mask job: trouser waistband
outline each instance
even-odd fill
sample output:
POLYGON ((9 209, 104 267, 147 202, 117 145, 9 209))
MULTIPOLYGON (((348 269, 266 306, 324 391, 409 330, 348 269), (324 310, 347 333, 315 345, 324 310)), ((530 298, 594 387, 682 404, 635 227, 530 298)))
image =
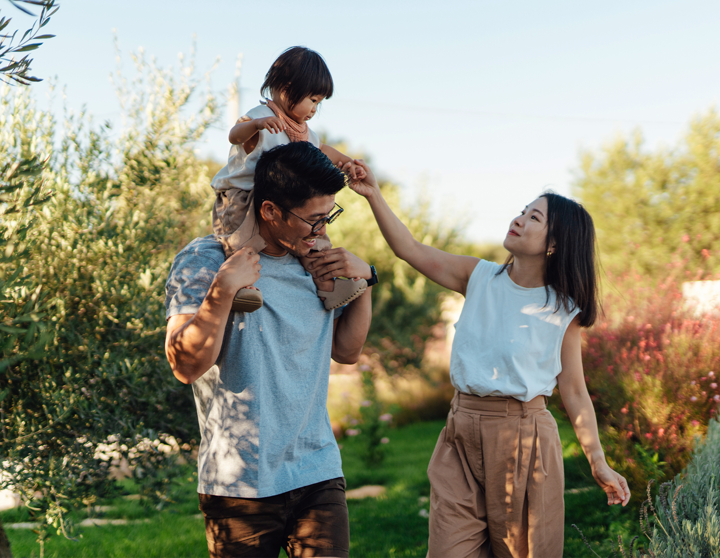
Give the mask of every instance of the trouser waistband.
POLYGON ((547 397, 542 395, 535 398, 530 401, 526 402, 511 398, 488 396, 483 397, 461 393, 457 391, 452 401, 452 411, 456 413, 459 408, 469 412, 487 416, 518 416, 527 417, 529 413, 544 410, 546 406, 547 397))

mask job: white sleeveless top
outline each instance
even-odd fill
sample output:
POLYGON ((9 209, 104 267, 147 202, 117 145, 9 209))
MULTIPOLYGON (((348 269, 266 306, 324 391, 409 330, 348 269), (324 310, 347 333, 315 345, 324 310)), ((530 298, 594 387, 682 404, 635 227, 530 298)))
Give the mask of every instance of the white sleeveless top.
POLYGON ((550 396, 557 382, 556 377, 561 371, 561 347, 566 329, 580 310, 576 308, 568 314, 562 306, 556 311, 556 294, 550 287, 548 300, 545 288, 524 288, 514 283, 505 271, 496 275, 502 266, 482 259, 475 268, 469 280, 465 303, 460 317, 455 326, 456 330, 451 353, 450 376, 452 384, 459 392, 476 395, 512 397, 522 401, 529 401, 540 395, 550 396))
MULTIPOLYGON (((219 171, 210 183, 216 191, 222 191, 233 189, 253 190, 254 186, 254 175, 257 162, 263 152, 277 146, 291 143, 288 135, 284 132, 273 134, 266 130, 258 130, 258 143, 255 148, 250 154, 246 154, 242 145, 232 145, 229 153, 228 164, 219 171)), ((245 115, 253 119, 274 116, 273 111, 265 105, 258 105, 245 115)), ((308 127, 309 135, 308 141, 319 148, 320 144, 317 134, 308 127)))

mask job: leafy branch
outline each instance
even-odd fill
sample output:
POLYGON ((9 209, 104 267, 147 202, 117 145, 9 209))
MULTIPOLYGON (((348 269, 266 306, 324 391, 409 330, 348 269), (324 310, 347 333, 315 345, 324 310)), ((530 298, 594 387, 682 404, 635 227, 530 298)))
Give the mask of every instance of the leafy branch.
POLYGON ((8 0, 12 5, 24 13, 33 16, 35 15, 22 4, 42 7, 40 14, 30 28, 25 31, 17 43, 16 40, 17 30, 10 34, 6 31, 13 18, 0 17, 0 80, 12 84, 28 85, 32 82, 42 81, 41 79, 30 75, 32 59, 28 53, 35 50, 41 45, 43 40, 54 38, 52 34, 40 34, 40 30, 48 23, 59 7, 55 5, 55 0, 8 0), (16 55, 22 55, 17 61, 16 55))

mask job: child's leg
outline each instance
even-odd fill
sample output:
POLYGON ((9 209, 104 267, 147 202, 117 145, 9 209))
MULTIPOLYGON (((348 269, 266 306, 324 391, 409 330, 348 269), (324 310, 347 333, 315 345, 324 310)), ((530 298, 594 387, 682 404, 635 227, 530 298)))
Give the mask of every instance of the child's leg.
MULTIPOLYGON (((313 280, 316 286, 318 296, 323 299, 325 308, 329 310, 337 308, 346 304, 357 298, 363 294, 367 287, 367 282, 363 279, 356 281, 350 279, 340 278, 323 281, 314 278, 313 280)), ((316 251, 323 251, 332 248, 332 243, 327 235, 323 235, 323 237, 318 239, 316 243, 316 251)), ((309 273, 308 265, 312 262, 312 258, 300 258, 300 262, 309 273)))
MULTIPOLYGON (((267 245, 259 234, 254 212, 253 191, 247 191, 239 189, 234 189, 222 192, 218 192, 212 213, 215 237, 222 243, 226 259, 244 246, 252 247, 258 254, 267 245)), ((233 300, 232 311, 251 313, 263 306, 262 294, 256 287, 239 289, 233 300)))

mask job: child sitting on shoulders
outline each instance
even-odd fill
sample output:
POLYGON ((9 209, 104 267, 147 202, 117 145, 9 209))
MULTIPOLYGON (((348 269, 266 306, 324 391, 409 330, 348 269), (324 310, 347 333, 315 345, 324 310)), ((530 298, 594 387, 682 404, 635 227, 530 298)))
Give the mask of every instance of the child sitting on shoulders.
MULTIPOLYGON (((267 73, 260 94, 271 96, 239 119, 228 135, 232 145, 227 165, 216 174, 211 183, 216 192, 216 200, 213 209, 213 230, 217 239, 222 243, 227 258, 244 246, 252 247, 258 253, 267 245, 259 235, 255 215, 253 194, 255 166, 262 153, 277 146, 297 141, 306 141, 318 148, 336 165, 342 166, 352 180, 362 180, 365 176, 364 168, 355 165, 354 160, 330 146, 321 143, 316 133, 306 124, 315 114, 319 103, 333 95, 333 80, 325 62, 319 54, 304 47, 291 47, 281 54, 267 73)), ((348 303, 361 295, 367 287, 366 280, 342 279, 323 281, 315 281, 319 296, 323 298, 326 309, 333 309, 348 303)), ((233 302, 233 311, 250 312, 262 307, 262 294, 256 289, 245 288, 238 291, 233 302)), ((315 249, 321 251, 333 247, 326 234, 317 240, 315 249)), ((343 209, 327 217, 323 225, 331 222, 343 209)), ((301 263, 308 270, 308 258, 300 258, 301 263)))

